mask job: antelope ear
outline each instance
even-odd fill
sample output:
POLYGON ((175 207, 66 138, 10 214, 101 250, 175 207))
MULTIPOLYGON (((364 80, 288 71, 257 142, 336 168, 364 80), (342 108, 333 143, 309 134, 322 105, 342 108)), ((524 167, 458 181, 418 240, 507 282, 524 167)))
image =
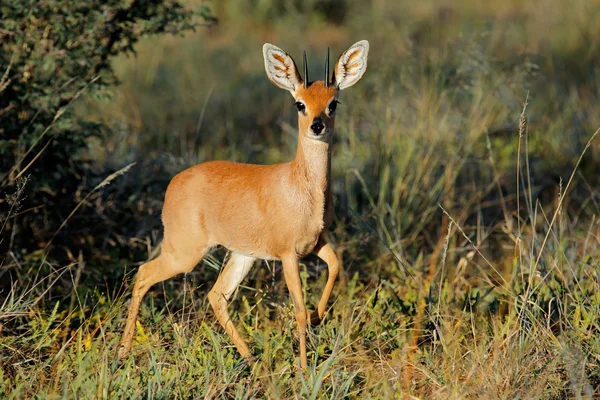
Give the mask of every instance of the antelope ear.
POLYGON ((294 61, 288 54, 278 47, 268 43, 265 43, 263 47, 263 53, 266 73, 269 79, 276 85, 281 88, 289 91, 293 94, 303 83, 303 81, 299 74, 294 61))
POLYGON ((356 83, 361 79, 365 72, 367 67, 367 60, 369 48, 369 42, 366 40, 362 40, 353 45, 340 56, 335 66, 332 81, 340 90, 353 86, 356 83))

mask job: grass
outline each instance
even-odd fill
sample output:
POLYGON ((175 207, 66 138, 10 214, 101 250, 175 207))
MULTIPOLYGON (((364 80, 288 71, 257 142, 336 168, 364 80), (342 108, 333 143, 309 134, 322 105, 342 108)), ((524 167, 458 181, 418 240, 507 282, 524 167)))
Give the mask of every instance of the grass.
MULTIPOLYGON (((581 273, 564 281, 563 295, 555 299, 558 316, 553 316, 533 301, 523 302, 524 296, 504 296, 509 308, 503 313, 486 311, 488 302, 501 295, 490 293, 483 295, 465 283, 461 273, 428 293, 411 292, 423 301, 430 295, 416 348, 407 346, 415 335, 414 320, 406 310, 411 304, 410 286, 424 286, 427 276, 414 276, 407 285, 401 278, 361 283, 359 272, 337 289, 338 295, 322 326, 312 329, 309 338, 309 371, 299 372, 297 355, 292 346, 294 342, 293 308, 285 298, 273 292, 282 288, 263 283, 262 290, 243 289, 238 294, 235 318, 251 340, 258 361, 247 367, 213 319, 206 300, 195 289, 199 283, 194 277, 185 279, 182 290, 169 296, 153 295, 144 302, 133 355, 117 368, 115 354, 125 310, 123 297, 111 298, 99 292, 87 299, 77 298, 71 314, 57 312, 60 305, 45 313, 35 308, 36 300, 25 295, 2 307, 3 317, 16 312, 15 306, 28 310, 23 334, 2 338, 3 349, 15 351, 14 362, 4 368, 2 385, 6 398, 39 397, 158 397, 213 397, 338 398, 363 396, 392 399, 410 393, 419 397, 470 398, 560 398, 591 394, 598 378, 597 353, 600 344, 596 335, 599 300, 597 282, 589 265, 575 262, 581 273), (71 329, 69 321, 87 315, 77 329, 71 329), (467 291, 461 306, 455 300, 463 289, 467 291)), ((307 297, 313 305, 325 280, 322 272, 315 283, 305 271, 307 297)), ((533 287, 544 286, 543 276, 532 277, 533 287)), ((468 264, 471 253, 458 259, 458 266, 468 264)), ((515 273, 513 285, 526 284, 515 273)), ((530 299, 542 294, 543 290, 531 290, 530 299)), ((526 251, 518 256, 533 263, 526 251)), ((437 276, 432 276, 429 285, 436 286, 437 276)))
MULTIPOLYGON (((70 263, 58 264, 43 251, 14 255, 3 267, 14 284, 0 299, 0 395, 7 398, 471 398, 534 399, 593 398, 600 395, 600 315, 598 157, 597 129, 600 125, 597 5, 590 1, 486 4, 471 1, 422 3, 385 1, 340 3, 341 9, 317 12, 323 3, 308 1, 292 6, 273 0, 246 6, 224 2, 212 5, 220 21, 219 27, 180 38, 149 38, 138 46, 136 58, 121 58, 116 64, 122 83, 109 102, 80 102, 80 112, 110 123, 114 131, 90 146, 89 156, 99 170, 115 171, 137 161, 125 175, 81 198, 80 207, 94 207, 106 218, 107 236, 87 244, 94 256, 68 248, 70 263), (120 366, 115 363, 116 348, 123 328, 134 267, 157 251, 160 236, 159 207, 167 180, 182 168, 214 158, 267 164, 291 159, 297 145, 292 97, 271 85, 264 75, 260 45, 269 40, 298 58, 306 46, 313 77, 320 72, 327 45, 335 55, 362 37, 371 40, 369 68, 362 82, 342 95, 336 129, 332 185, 336 202, 336 219, 330 235, 344 263, 326 319, 309 333, 309 370, 299 371, 293 311, 276 262, 257 265, 231 303, 232 318, 249 338, 257 363, 245 365, 214 318, 205 296, 217 276, 224 253, 219 249, 192 273, 157 285, 143 301, 132 355, 120 366), (112 210, 125 207, 134 215, 125 232, 112 210)), ((325 282, 327 268, 314 257, 307 257, 301 266, 307 303, 314 308, 325 282)))

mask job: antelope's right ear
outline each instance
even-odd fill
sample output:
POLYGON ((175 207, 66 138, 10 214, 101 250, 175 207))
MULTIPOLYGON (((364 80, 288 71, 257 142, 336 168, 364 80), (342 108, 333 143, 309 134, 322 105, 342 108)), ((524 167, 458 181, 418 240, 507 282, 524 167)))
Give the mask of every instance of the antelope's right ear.
POLYGON ((266 73, 269 79, 276 85, 281 88, 289 91, 293 94, 303 83, 303 81, 299 74, 294 61, 288 54, 278 47, 268 43, 265 43, 263 47, 263 53, 266 73))

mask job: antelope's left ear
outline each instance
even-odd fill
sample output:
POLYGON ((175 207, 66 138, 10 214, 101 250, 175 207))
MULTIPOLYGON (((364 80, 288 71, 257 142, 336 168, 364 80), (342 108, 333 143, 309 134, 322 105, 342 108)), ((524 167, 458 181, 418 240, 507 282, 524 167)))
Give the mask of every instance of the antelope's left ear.
POLYGON ((332 83, 338 87, 341 90, 352 86, 360 80, 366 71, 367 65, 367 60, 369 48, 369 42, 366 40, 362 40, 353 45, 340 56, 335 66, 332 79, 332 83))

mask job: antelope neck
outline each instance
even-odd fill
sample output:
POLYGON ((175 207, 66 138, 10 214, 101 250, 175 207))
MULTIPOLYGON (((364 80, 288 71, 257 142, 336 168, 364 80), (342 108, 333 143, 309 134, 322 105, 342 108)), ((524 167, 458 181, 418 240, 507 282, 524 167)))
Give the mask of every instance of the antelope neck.
POLYGON ((296 156, 291 166, 298 177, 303 177, 302 182, 308 186, 308 190, 312 193, 319 192, 325 195, 328 190, 331 172, 331 144, 327 141, 313 140, 300 133, 298 140, 298 146, 296 156))

